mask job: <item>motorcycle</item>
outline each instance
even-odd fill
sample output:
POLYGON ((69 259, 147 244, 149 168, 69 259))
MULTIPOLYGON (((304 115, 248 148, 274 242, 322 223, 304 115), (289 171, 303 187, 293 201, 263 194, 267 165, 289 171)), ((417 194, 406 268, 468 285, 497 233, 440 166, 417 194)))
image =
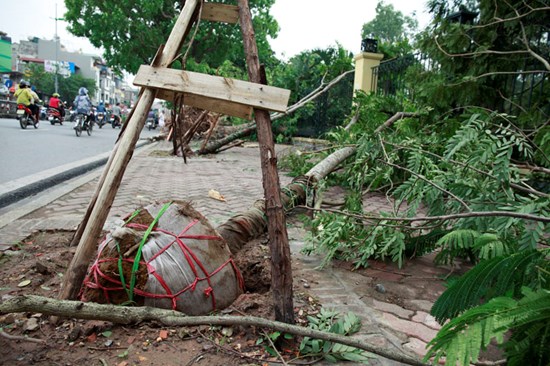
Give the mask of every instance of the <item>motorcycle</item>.
POLYGON ((39 124, 39 120, 38 122, 33 115, 31 110, 26 106, 23 104, 18 104, 16 113, 16 117, 19 121, 21 129, 26 129, 28 125, 32 123, 35 129, 37 129, 39 124))
POLYGON ((74 126, 73 128, 77 137, 81 136, 83 130, 86 130, 88 136, 91 136, 93 128, 94 121, 93 120, 94 116, 93 113, 89 115, 87 115, 83 113, 77 113, 75 119, 74 126))
POLYGON ((122 126, 120 117, 113 114, 111 114, 109 122, 111 125, 113 129, 117 127, 121 127, 122 126))
POLYGON ((96 122, 99 128, 101 129, 102 127, 106 122, 105 113, 103 112, 97 112, 96 121, 98 122, 96 122))
POLYGON ((146 126, 148 129, 149 130, 156 129, 157 125, 157 124, 154 118, 147 118, 146 122, 146 126))
POLYGON ((58 109, 54 108, 48 108, 48 119, 51 124, 51 125, 55 125, 55 123, 60 123, 58 124, 63 125, 64 118, 63 117, 58 109))

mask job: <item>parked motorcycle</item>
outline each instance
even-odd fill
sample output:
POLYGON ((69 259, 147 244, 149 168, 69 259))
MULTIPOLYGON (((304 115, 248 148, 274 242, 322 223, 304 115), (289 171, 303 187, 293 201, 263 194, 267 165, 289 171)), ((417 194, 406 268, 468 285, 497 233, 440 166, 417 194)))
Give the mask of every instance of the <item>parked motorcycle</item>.
POLYGON ((29 124, 33 124, 34 128, 37 129, 39 124, 39 120, 38 122, 33 115, 31 110, 26 106, 23 104, 18 104, 16 113, 16 117, 19 121, 21 129, 26 129, 28 125, 29 124))
POLYGON ((51 124, 51 125, 55 125, 55 123, 60 123, 58 124, 63 125, 64 118, 63 117, 58 109, 54 108, 48 108, 48 119, 51 124))

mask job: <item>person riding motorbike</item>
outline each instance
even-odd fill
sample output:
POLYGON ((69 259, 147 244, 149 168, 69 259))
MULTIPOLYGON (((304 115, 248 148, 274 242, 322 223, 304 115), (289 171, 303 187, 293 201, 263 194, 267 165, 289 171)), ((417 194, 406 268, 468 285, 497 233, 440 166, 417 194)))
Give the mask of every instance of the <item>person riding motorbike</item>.
POLYGON ((37 105, 37 103, 42 103, 42 101, 39 97, 35 90, 36 90, 35 86, 31 86, 30 89, 30 91, 33 97, 34 103, 37 106, 36 119, 38 122, 40 119, 40 106, 37 105))
POLYGON ((92 103, 88 95, 88 90, 84 87, 80 87, 78 94, 75 98, 73 102, 73 107, 78 114, 86 114, 86 123, 90 123, 91 117, 92 103))
POLYGON ((97 120, 98 124, 102 125, 105 123, 106 117, 106 109, 103 101, 100 101, 100 102, 96 108, 97 116, 97 120))
POLYGON ((60 95, 58 93, 54 93, 50 99, 49 100, 49 108, 57 110, 60 114, 62 118, 65 116, 65 111, 63 102, 59 99, 60 95))
POLYGON ((114 125, 121 125, 121 112, 120 103, 116 103, 116 104, 112 109, 112 114, 114 118, 114 125))
POLYGON ((39 101, 38 95, 35 100, 34 94, 29 87, 29 84, 25 80, 21 80, 19 85, 19 89, 13 94, 17 99, 17 104, 22 104, 28 108, 31 112, 31 118, 37 123, 39 119, 39 114, 40 108, 34 103, 39 101))

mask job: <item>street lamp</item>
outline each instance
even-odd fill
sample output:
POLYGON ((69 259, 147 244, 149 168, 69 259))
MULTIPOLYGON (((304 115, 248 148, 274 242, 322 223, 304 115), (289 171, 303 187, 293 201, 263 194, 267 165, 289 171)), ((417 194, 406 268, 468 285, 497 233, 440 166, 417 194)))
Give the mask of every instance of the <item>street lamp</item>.
POLYGON ((64 18, 58 18, 57 15, 57 4, 56 2, 55 9, 55 37, 54 35, 55 41, 55 60, 54 81, 54 85, 55 93, 58 93, 58 66, 59 68, 58 61, 59 38, 59 36, 58 38, 57 29, 57 21, 60 20, 64 20, 64 18))
POLYGON ((370 38, 366 38, 362 40, 361 45, 361 51, 365 52, 376 53, 377 53, 378 49, 378 42, 376 39, 370 38))

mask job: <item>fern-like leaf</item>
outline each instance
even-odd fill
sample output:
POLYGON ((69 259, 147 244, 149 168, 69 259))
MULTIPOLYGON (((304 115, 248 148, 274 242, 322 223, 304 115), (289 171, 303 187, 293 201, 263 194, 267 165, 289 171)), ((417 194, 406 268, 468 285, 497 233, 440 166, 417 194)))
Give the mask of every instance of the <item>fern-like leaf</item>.
POLYGON ((501 296, 513 289, 517 294, 523 285, 531 285, 535 282, 545 280, 539 277, 539 272, 532 270, 536 265, 544 261, 544 256, 549 254, 550 250, 529 250, 480 262, 463 276, 451 284, 447 290, 435 301, 430 313, 441 323, 456 316, 462 312, 474 306, 481 304, 482 300, 486 301, 493 297, 501 296))
MULTIPOLYGON (((467 365, 471 362, 477 362, 480 350, 485 349, 494 338, 500 345, 504 343, 504 334, 509 330, 524 327, 537 327, 541 324, 548 324, 550 320, 550 290, 541 290, 534 292, 527 288, 523 288, 524 297, 518 301, 508 297, 501 297, 495 298, 485 304, 469 310, 457 318, 453 319, 440 330, 436 336, 428 345, 429 349, 425 361, 434 355, 434 363, 438 362, 441 357, 446 356, 445 365, 467 365)), ((548 348, 545 355, 538 356, 548 357, 548 348)))
POLYGON ((467 229, 461 229, 452 231, 440 238, 436 244, 436 246, 441 247, 441 251, 435 258, 436 263, 452 263, 454 257, 463 256, 468 250, 472 251, 476 239, 481 235, 478 231, 467 229))

